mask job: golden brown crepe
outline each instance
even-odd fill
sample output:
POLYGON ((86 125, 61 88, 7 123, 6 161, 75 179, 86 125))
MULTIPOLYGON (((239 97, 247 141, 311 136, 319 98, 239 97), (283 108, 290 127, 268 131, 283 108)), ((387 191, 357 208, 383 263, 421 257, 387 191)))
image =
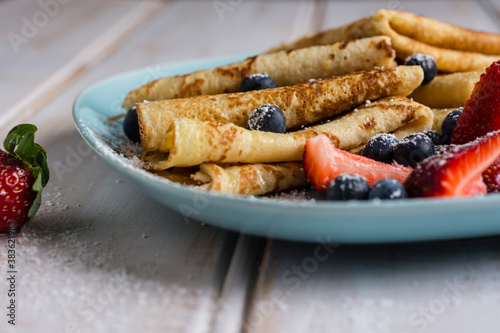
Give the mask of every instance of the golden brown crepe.
POLYGON ((188 74, 158 79, 128 93, 123 103, 123 107, 127 110, 137 102, 141 102, 145 100, 152 101, 203 95, 212 95, 239 91, 242 80, 250 74, 267 73, 273 78, 277 87, 292 85, 313 79, 324 78, 378 67, 395 65, 395 53, 390 44, 390 39, 384 35, 357 40, 350 43, 340 43, 329 45, 315 46, 293 51, 284 51, 271 54, 258 55, 240 62, 205 70, 201 70, 188 74))
POLYGON ((200 166, 200 171, 191 176, 195 181, 203 183, 200 187, 201 189, 217 191, 223 193, 246 195, 263 195, 268 193, 291 189, 297 187, 307 185, 307 180, 301 162, 288 162, 284 163, 261 163, 240 165, 227 167, 223 167, 212 163, 205 163, 200 166))
POLYGON ((489 65, 500 58, 500 34, 481 32, 466 29, 433 19, 420 16, 411 13, 398 11, 381 9, 374 15, 342 27, 336 28, 311 36, 305 37, 292 44, 277 48, 271 51, 287 50, 315 45, 328 44, 376 35, 385 35, 390 37, 392 45, 396 52, 397 59, 404 60, 407 56, 417 53, 427 54, 433 56, 440 71, 449 72, 459 72, 475 70, 489 65))
POLYGON ((285 114, 288 129, 294 129, 320 121, 341 113, 368 100, 373 100, 386 96, 400 95, 405 96, 411 93, 423 81, 423 72, 420 66, 398 66, 358 72, 336 77, 308 82, 292 86, 239 93, 216 95, 206 95, 187 98, 141 103, 136 103, 141 133, 141 141, 143 148, 146 152, 160 150, 167 133, 175 119, 185 118, 224 123, 232 123, 242 127, 247 127, 248 115, 256 108, 264 104, 274 104, 281 108, 285 114))
POLYGON ((445 75, 439 75, 432 81, 426 85, 422 85, 415 90, 409 97, 432 108, 451 108, 463 106, 470 96, 475 84, 479 79, 480 75, 485 72, 483 68, 478 70, 469 72, 454 73, 445 75))
POLYGON ((298 131, 284 134, 248 130, 230 123, 225 124, 189 119, 182 119, 176 120, 167 132, 157 150, 148 152, 143 155, 143 159, 147 168, 155 170, 162 170, 174 167, 185 167, 199 165, 206 162, 223 163, 265 163, 295 161, 301 160, 303 156, 305 141, 320 134, 327 135, 335 146, 341 149, 351 149, 364 143, 375 134, 391 132, 408 124, 414 123, 423 128, 432 128, 433 112, 427 107, 403 97, 389 97, 363 105, 344 115, 319 125, 298 131))

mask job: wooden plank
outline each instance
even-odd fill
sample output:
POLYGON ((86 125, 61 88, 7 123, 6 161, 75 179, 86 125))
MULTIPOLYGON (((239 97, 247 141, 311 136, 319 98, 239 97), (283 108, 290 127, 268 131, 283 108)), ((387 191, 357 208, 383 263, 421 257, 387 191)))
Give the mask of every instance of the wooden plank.
MULTIPOLYGON (((219 329, 229 332, 239 331, 248 296, 244 288, 252 284, 252 265, 243 265, 258 260, 258 253, 254 253, 259 240, 243 237, 234 252, 238 235, 191 221, 187 224, 183 216, 163 207, 121 179, 120 175, 91 153, 73 125, 70 111, 74 98, 81 90, 103 78, 130 69, 147 66, 154 72, 156 63, 181 59, 265 49, 280 42, 295 23, 290 17, 299 17, 296 3, 242 2, 221 19, 211 2, 184 2, 175 2, 128 37, 115 53, 107 53, 108 58, 82 72, 78 78, 28 121, 39 126, 38 141, 47 148, 52 179, 44 194, 44 204, 31 227, 19 239, 19 278, 18 283, 20 307, 16 332, 43 331, 168 332, 215 332, 219 329), (255 25, 256 14, 262 22, 272 22, 271 25, 255 25), (231 322, 221 321, 225 315, 231 322)), ((92 17, 87 17, 86 25, 92 26, 92 17)), ((1 321, 0 330, 10 329, 1 321)), ((5 241, 0 239, 0 248, 5 249, 5 241)), ((5 289, 6 283, 4 278, 0 284, 5 289)))
POLYGON ((280 43, 285 40, 292 39, 306 33, 314 11, 313 3, 306 1, 278 1, 272 4, 262 1, 233 1, 234 5, 230 6, 225 9, 217 9, 215 3, 232 3, 227 1, 219 0, 215 1, 187 3, 179 2, 173 4, 154 19, 149 26, 139 32, 119 52, 132 55, 134 59, 121 63, 107 61, 105 67, 116 72, 148 66, 154 67, 158 63, 223 55, 263 51, 280 43), (189 17, 197 24, 180 23, 177 16, 189 17), (169 32, 182 32, 173 34, 169 32))
POLYGON ((323 244, 301 244, 279 241, 274 241, 266 256, 265 266, 257 290, 258 295, 247 318, 246 332, 299 332, 312 331, 367 332, 435 332, 452 331, 456 332, 489 331, 498 326, 500 320, 496 315, 500 298, 499 243, 497 238, 476 240, 411 244, 368 246, 334 245, 330 247, 323 244))
MULTIPOLYGON (((324 3, 320 1, 309 1, 300 1, 298 4, 296 17, 293 20, 294 23, 291 30, 286 34, 285 33, 286 38, 282 38, 282 43, 292 42, 302 37, 307 34, 311 34, 317 32, 320 28, 323 21, 324 15, 323 9, 324 7, 324 3)), ((274 44, 270 46, 273 47, 278 44, 274 44)))
POLYGON ((488 14, 497 25, 498 26, 500 30, 500 1, 496 0, 489 0, 480 2, 481 6, 482 6, 484 11, 488 14))
POLYGON ((213 326, 210 332, 217 333, 229 333, 240 332, 245 323, 246 312, 254 284, 264 247, 266 243, 266 239, 244 235, 240 235, 224 284, 221 294, 217 301, 217 307, 213 326))
POLYGON ((29 3, 23 2, 18 3, 6 2, 1 13, 6 16, 17 18, 8 34, 11 48, 7 54, 9 63, 14 64, 6 69, 8 75, 2 79, 0 87, 5 95, 5 110, 0 121, 0 129, 12 122, 22 122, 37 111, 89 67, 112 51, 134 30, 158 10, 160 3, 154 1, 145 3, 115 3, 92 1, 77 6, 73 4, 61 5, 56 1, 48 2, 29 3), (92 15, 95 24, 89 27, 84 38, 81 38, 81 30, 82 18, 92 15), (19 57, 25 58, 26 62, 14 61, 19 57), (51 5, 40 7, 39 3, 46 3, 51 5), (30 25, 34 31, 28 34, 30 25), (22 15, 27 12, 34 12, 34 14, 22 15))

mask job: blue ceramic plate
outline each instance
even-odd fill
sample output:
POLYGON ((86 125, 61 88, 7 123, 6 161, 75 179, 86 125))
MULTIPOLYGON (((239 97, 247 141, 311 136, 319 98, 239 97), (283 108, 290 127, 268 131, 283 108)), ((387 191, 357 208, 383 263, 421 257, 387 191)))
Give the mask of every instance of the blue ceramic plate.
POLYGON ((241 60, 248 55, 236 55, 223 57, 158 65, 112 77, 92 85, 80 94, 74 104, 73 115, 76 126, 85 140, 105 161, 155 200, 180 213, 187 219, 194 219, 218 227, 255 235, 290 240, 314 242, 360 243, 401 242, 450 239, 500 235, 500 195, 490 195, 478 198, 437 200, 433 199, 416 199, 387 202, 352 202, 300 201, 227 195, 197 190, 192 187, 170 182, 134 166, 130 160, 116 153, 114 147, 124 139, 120 122, 108 122, 107 118, 124 112, 120 105, 127 92, 158 77, 185 73, 241 60))

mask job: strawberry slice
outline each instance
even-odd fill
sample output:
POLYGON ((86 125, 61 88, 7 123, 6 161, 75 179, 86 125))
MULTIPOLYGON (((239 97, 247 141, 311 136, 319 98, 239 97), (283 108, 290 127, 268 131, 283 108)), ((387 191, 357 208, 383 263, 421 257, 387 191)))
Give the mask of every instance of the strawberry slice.
POLYGON ((411 168, 398 165, 392 165, 376 161, 372 159, 362 156, 353 154, 336 148, 325 135, 319 135, 314 138, 307 140, 304 153, 304 168, 306 176, 317 191, 326 191, 327 186, 331 181, 342 173, 358 174, 366 178, 371 186, 377 181, 384 178, 392 178, 404 182, 411 170, 411 168))
POLYGON ((430 157, 418 164, 406 179, 405 186, 410 197, 450 197, 471 196, 479 194, 485 194, 486 186, 480 177, 483 171, 487 169, 500 155, 500 131, 496 131, 488 134, 470 143, 455 147, 449 151, 443 154, 430 157))
MULTIPOLYGON (((500 130, 500 60, 491 65, 480 78, 476 84, 470 98, 465 104, 463 113, 459 118, 457 125, 451 136, 451 144, 463 144, 474 140, 492 131, 500 130)), ((487 168, 483 174, 483 179, 487 186, 489 192, 500 192, 500 158, 489 168, 487 168)))

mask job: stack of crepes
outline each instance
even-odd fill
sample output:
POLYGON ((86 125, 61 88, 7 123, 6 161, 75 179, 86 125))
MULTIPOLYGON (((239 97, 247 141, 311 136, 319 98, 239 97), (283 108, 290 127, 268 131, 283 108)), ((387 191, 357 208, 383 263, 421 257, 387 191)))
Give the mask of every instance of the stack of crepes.
POLYGON ((410 97, 417 101, 434 108, 445 108, 462 106, 469 97, 475 83, 486 67, 500 58, 500 34, 469 30, 444 22, 406 12, 381 9, 374 15, 341 27, 328 30, 311 36, 307 36, 293 43, 272 49, 271 52, 307 47, 313 45, 321 45, 379 35, 391 37, 392 46, 396 51, 396 57, 400 63, 411 54, 419 53, 431 55, 435 60, 440 74, 434 81, 417 89, 410 97))
MULTIPOLYGON (((192 167, 197 167, 189 177, 201 188, 235 194, 258 195, 289 189, 307 184, 301 162, 306 139, 325 133, 338 148, 356 152, 374 135, 380 133, 393 133, 400 138, 415 132, 439 128, 447 110, 435 110, 406 97, 419 87, 423 79, 423 70, 417 66, 397 66, 398 49, 393 48, 394 36, 383 31, 360 28, 365 26, 376 27, 381 16, 389 20, 395 12, 379 11, 375 16, 347 26, 304 39, 283 49, 249 58, 241 62, 153 81, 129 93, 122 105, 127 109, 135 104, 138 113, 144 164, 148 169, 173 174, 184 173, 192 167), (252 110, 264 104, 274 104, 284 111, 288 130, 283 134, 248 130, 247 118, 252 110), (275 80, 277 88, 245 92, 238 92, 242 81, 247 75, 266 72, 275 80), (361 31, 357 35, 348 31, 361 31)), ((485 59, 479 66, 479 70, 487 64, 485 59)), ((451 98, 455 104, 460 104, 457 98, 451 98)))

